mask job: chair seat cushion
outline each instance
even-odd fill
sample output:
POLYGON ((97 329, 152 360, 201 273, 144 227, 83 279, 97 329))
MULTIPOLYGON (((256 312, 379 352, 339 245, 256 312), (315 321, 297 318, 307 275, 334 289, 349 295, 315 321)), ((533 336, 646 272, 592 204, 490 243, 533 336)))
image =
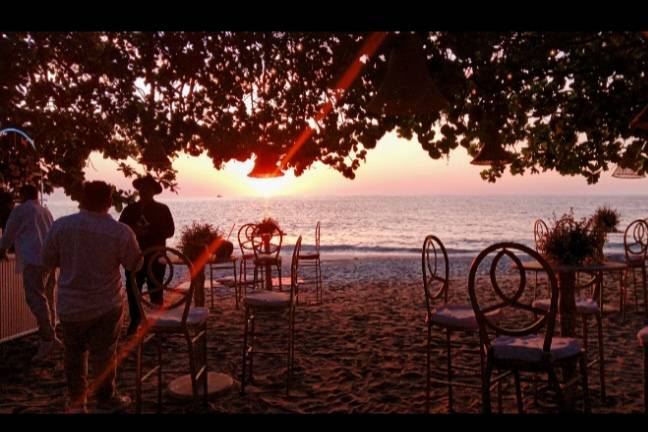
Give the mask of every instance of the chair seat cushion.
MULTIPOLYGON (((576 310, 577 314, 590 315, 598 314, 600 312, 600 308, 598 304, 592 299, 580 299, 576 301, 576 310)), ((549 310, 550 304, 550 299, 540 299, 533 302, 532 305, 535 308, 545 310, 549 310)))
POLYGON ((640 330, 637 335, 637 338, 641 347, 648 347, 648 326, 640 330))
MULTIPOLYGON (((469 305, 449 305, 447 304, 434 310, 431 315, 431 321, 435 324, 444 327, 460 329, 474 329, 478 328, 478 325, 473 308, 469 305)), ((500 315, 500 311, 498 310, 487 313, 487 317, 491 320, 497 320, 500 315)))
POLYGON ((264 291, 262 292, 256 292, 247 294, 244 300, 245 305, 247 306, 259 308, 284 308, 289 306, 290 302, 290 294, 286 292, 270 291, 264 291))
POLYGON ((319 253, 313 253, 309 254, 300 254, 299 257, 300 260, 310 260, 319 259, 320 256, 319 253))
MULTIPOLYGON (((544 339, 544 335, 531 335, 523 337, 501 336, 494 339, 492 343, 493 356, 497 359, 503 360, 529 362, 538 362, 542 360, 544 339)), ((558 360, 568 358, 579 354, 581 350, 581 346, 575 338, 552 337, 551 354, 552 360, 558 360)))
MULTIPOLYGON (((181 328, 182 315, 185 307, 178 307, 168 310, 155 310, 147 312, 147 318, 151 324, 153 329, 168 329, 181 328)), ((186 322, 189 327, 201 325, 205 323, 209 315, 209 310, 205 307, 192 307, 189 311, 186 322)))

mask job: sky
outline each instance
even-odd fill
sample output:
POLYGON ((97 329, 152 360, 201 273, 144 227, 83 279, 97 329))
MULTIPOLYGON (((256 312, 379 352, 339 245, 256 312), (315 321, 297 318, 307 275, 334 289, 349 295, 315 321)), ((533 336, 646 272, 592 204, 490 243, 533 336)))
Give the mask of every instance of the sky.
MULTIPOLYGON (((381 138, 375 149, 368 151, 366 160, 356 172, 356 178, 352 180, 346 178, 332 168, 319 163, 315 164, 300 177, 295 177, 290 171, 283 177, 272 179, 254 179, 246 176, 254 163, 250 160, 243 162, 228 162, 221 171, 215 169, 210 159, 205 155, 194 157, 183 155, 174 161, 174 166, 178 171, 178 194, 166 191, 162 194, 161 199, 211 197, 299 196, 402 195, 474 195, 478 194, 561 195, 643 195, 648 191, 648 179, 624 180, 611 177, 611 171, 603 173, 597 185, 588 185, 584 177, 565 177, 551 171, 534 175, 513 176, 507 173, 494 184, 482 180, 479 174, 483 167, 470 165, 470 158, 464 148, 458 148, 451 152, 449 159, 432 160, 417 142, 398 138, 393 132, 381 138)), ((100 154, 94 154, 86 171, 87 179, 108 181, 124 189, 131 189, 130 182, 116 169, 117 163, 104 159, 100 154)), ((65 199, 64 194, 59 190, 50 198, 56 200, 65 199)))

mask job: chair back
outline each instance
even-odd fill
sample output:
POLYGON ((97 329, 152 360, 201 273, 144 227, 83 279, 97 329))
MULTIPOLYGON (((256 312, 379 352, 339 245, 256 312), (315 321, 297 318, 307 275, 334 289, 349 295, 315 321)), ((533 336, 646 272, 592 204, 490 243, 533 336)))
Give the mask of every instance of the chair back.
POLYGON ((448 302, 449 270, 449 262, 447 252, 443 244, 438 237, 429 234, 424 240, 422 252, 422 266, 423 284, 428 315, 429 316, 432 312, 434 300, 442 297, 444 302, 448 302))
POLYGON ((645 260, 648 249, 648 224, 645 220, 637 219, 629 224, 624 233, 624 246, 625 256, 627 261, 636 261, 645 260))
POLYGON ((320 221, 318 221, 316 225, 315 236, 315 241, 316 253, 319 254, 320 252, 320 221))
POLYGON ((290 295, 291 305, 296 304, 298 298, 299 290, 298 278, 299 266, 299 255, 301 250, 302 236, 299 236, 295 245, 292 256, 291 263, 291 282, 290 295))
POLYGON ((182 326, 186 322, 193 298, 195 289, 193 278, 188 288, 184 287, 179 283, 173 283, 175 265, 185 265, 189 276, 193 274, 193 264, 186 255, 175 249, 164 246, 153 246, 142 252, 138 270, 130 273, 131 279, 131 288, 136 299, 141 316, 146 319, 146 309, 153 310, 168 310, 182 308, 182 326), (137 287, 136 274, 140 269, 144 269, 149 281, 154 287, 148 286, 141 293, 137 287), (152 301, 152 295, 162 292, 164 297, 164 304, 158 304, 152 301), (164 264, 164 273, 155 271, 153 267, 154 263, 164 264))
POLYGON ((488 353, 491 346, 489 334, 519 337, 534 334, 544 330, 545 336, 543 347, 544 352, 549 356, 558 306, 558 287, 556 277, 552 268, 540 254, 525 245, 508 242, 502 242, 490 246, 483 250, 472 262, 469 274, 468 287, 471 304, 474 310, 478 324, 482 342, 488 353), (547 311, 532 307, 533 297, 532 290, 527 290, 527 278, 521 257, 528 261, 539 263, 546 275, 550 296, 550 306, 547 311), (487 273, 488 282, 477 285, 478 272, 482 275, 487 273), (489 319, 488 313, 500 310, 498 320, 489 319), (502 280, 498 279, 498 273, 504 273, 502 280))
POLYGON ((237 235, 238 241, 242 256, 248 255, 254 252, 252 244, 252 233, 256 225, 252 223, 248 223, 241 226, 238 231, 237 235))
POLYGON ((537 252, 542 253, 544 252, 545 239, 549 231, 547 224, 541 219, 537 219, 534 224, 534 236, 535 248, 537 252))
POLYGON ((255 257, 255 258, 266 257, 271 257, 278 258, 280 253, 284 234, 279 227, 275 226, 270 230, 262 230, 259 225, 255 225, 251 235, 251 241, 255 257))

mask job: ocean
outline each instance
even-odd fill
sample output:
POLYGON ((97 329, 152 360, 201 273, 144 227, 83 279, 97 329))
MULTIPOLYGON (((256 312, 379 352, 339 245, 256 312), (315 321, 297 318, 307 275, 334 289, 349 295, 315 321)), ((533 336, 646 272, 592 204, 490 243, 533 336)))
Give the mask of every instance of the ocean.
MULTIPOLYGON (((634 219, 648 218, 648 196, 564 196, 484 195, 479 196, 368 196, 334 197, 210 198, 159 199, 170 207, 176 226, 175 236, 168 242, 168 246, 176 246, 183 228, 194 222, 209 223, 219 228, 227 235, 234 223, 235 227, 230 239, 238 250, 236 238, 238 227, 246 223, 258 221, 265 217, 274 217, 287 234, 284 241, 289 251, 299 235, 303 235, 303 251, 313 250, 315 223, 321 221, 321 250, 323 257, 354 257, 370 255, 417 255, 427 234, 434 234, 442 240, 450 254, 473 256, 490 244, 501 241, 513 241, 533 246, 533 224, 538 217, 548 222, 571 209, 578 218, 591 215, 599 206, 606 205, 618 210, 621 215, 621 231, 634 219)), ((77 204, 70 201, 46 201, 55 218, 76 212, 77 204)), ((614 255, 623 253, 623 234, 610 234, 605 252, 614 255)), ((118 217, 114 209, 111 214, 118 217)))

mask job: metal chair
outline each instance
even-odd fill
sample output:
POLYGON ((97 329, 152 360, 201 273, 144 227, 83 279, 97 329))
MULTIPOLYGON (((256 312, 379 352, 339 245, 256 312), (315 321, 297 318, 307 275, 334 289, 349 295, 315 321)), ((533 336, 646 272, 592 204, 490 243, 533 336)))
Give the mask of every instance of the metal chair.
MULTIPOLYGON (((541 219, 537 219, 534 223, 534 237, 535 249, 537 253, 544 254, 544 245, 545 239, 549 231, 547 224, 541 219)), ((537 295, 538 281, 538 271, 535 271, 535 283, 533 289, 533 295, 535 300, 537 295)))
MULTIPOLYGON (((430 386, 432 381, 447 385, 448 395, 448 410, 453 413, 453 386, 466 387, 480 389, 482 385, 463 381, 453 380, 452 349, 452 333, 457 332, 466 332, 478 335, 478 325, 472 307, 468 304, 449 304, 449 261, 445 247, 438 237, 429 234, 424 240, 422 252, 422 267, 423 283, 427 312, 425 320, 427 328, 426 359, 426 412, 429 413, 430 405, 430 386), (447 358, 445 380, 433 378, 431 371, 431 359, 433 328, 437 327, 446 334, 444 339, 447 358), (437 305, 433 304, 438 301, 437 305)), ((498 311, 494 311, 488 314, 493 319, 497 319, 498 311)), ((483 357, 480 356, 480 366, 483 370, 483 357)), ((472 370, 456 366, 455 369, 472 370)))
POLYGON ((520 244, 505 242, 492 245, 484 250, 474 259, 469 272, 468 290, 479 328, 485 364, 482 382, 483 399, 483 409, 486 414, 491 412, 490 382, 493 370, 508 370, 514 374, 518 412, 523 412, 523 404, 520 381, 520 372, 545 372, 554 391, 561 410, 566 408, 561 387, 555 371, 556 366, 570 366, 574 361, 578 361, 580 370, 585 412, 590 412, 590 406, 585 353, 575 338, 553 337, 558 303, 558 284, 553 270, 540 254, 528 247, 520 244), (527 284, 526 273, 518 254, 522 254, 540 264, 547 276, 551 295, 549 310, 534 308, 531 304, 531 295, 523 295, 527 284), (519 283, 511 285, 501 285, 498 281, 497 272, 502 266, 503 257, 509 258, 519 275, 519 283), (477 290, 476 281, 477 274, 483 262, 487 263, 490 280, 490 290, 484 286, 477 290), (501 310, 502 314, 500 321, 490 320, 487 314, 495 310, 501 310), (544 330, 544 335, 538 333, 544 330))
POLYGON ((266 290, 259 291, 248 294, 243 300, 245 311, 243 348, 242 353, 241 394, 244 394, 247 382, 253 380, 253 360, 255 354, 286 355, 286 393, 289 394, 292 380, 294 361, 294 315, 299 292, 298 287, 299 256, 302 239, 300 235, 296 243, 291 262, 290 291, 285 292, 266 290), (287 345, 287 350, 261 350, 256 347, 255 338, 259 335, 255 328, 257 316, 286 318, 288 326, 287 345))
MULTIPOLYGON (((254 230, 256 225, 251 222, 240 227, 237 236, 241 255, 239 263, 239 290, 242 286, 245 291, 248 285, 253 285, 253 275, 248 274, 248 262, 253 262, 255 256, 254 253, 254 249, 252 245, 252 233, 254 230), (249 276, 252 280, 248 281, 249 276)), ((249 268, 253 270, 253 266, 249 268)))
POLYGON ((646 260, 648 252, 648 223, 644 220, 638 219, 629 224, 624 233, 624 244, 625 258, 628 269, 632 276, 633 286, 635 298, 635 308, 638 308, 638 299, 636 273, 638 269, 641 271, 641 285, 643 290, 644 302, 644 311, 648 316, 648 292, 646 272, 646 260))
MULTIPOLYGON (((167 247, 152 247, 143 252, 142 256, 150 256, 147 272, 156 288, 140 293, 135 282, 131 285, 142 317, 142 323, 135 337, 137 342, 136 361, 136 411, 141 413, 142 383, 157 372, 157 391, 158 395, 157 408, 161 412, 163 367, 162 350, 164 340, 175 335, 181 335, 186 339, 189 355, 189 368, 194 402, 198 402, 200 391, 199 385, 202 385, 203 405, 207 407, 207 346, 206 333, 209 310, 204 307, 193 307, 192 302, 195 288, 192 280, 189 284, 172 284, 174 273, 174 262, 187 266, 189 276, 193 274, 193 264, 182 252, 167 247), (157 344, 157 364, 144 374, 142 369, 142 357, 144 344, 153 339, 157 344), (152 270, 153 261, 164 263, 169 272, 162 282, 156 278, 152 270), (165 304, 159 305, 149 301, 152 293, 164 291, 165 304), (196 354, 196 347, 201 347, 201 353, 196 354)), ((132 272, 133 278, 136 272, 132 272)))
POLYGON ((211 299, 211 309, 214 309, 215 288, 220 285, 221 286, 233 287, 235 292, 235 303, 236 309, 239 309, 240 297, 241 297, 239 281, 237 275, 237 257, 233 256, 223 259, 219 259, 215 256, 212 256, 208 262, 210 278, 209 276, 211 299), (232 271, 232 276, 223 276, 222 273, 232 271), (219 272, 222 275, 218 276, 219 272))
POLYGON ((253 260, 254 266, 254 273, 253 286, 256 288, 259 282, 267 288, 271 287, 273 283, 272 272, 273 267, 277 270, 278 276, 277 280, 280 291, 282 287, 282 277, 281 258, 280 253, 284 234, 276 225, 269 231, 262 229, 260 225, 255 225, 251 235, 251 242, 253 249, 254 256, 253 260), (260 273, 265 271, 265 276, 261 278, 260 273))
POLYGON ((643 373, 644 395, 644 413, 648 415, 648 327, 644 327, 643 329, 638 332, 637 337, 639 344, 643 349, 643 373))
POLYGON ((322 302, 322 277, 321 272, 320 249, 320 222, 318 221, 316 225, 315 234, 315 252, 307 254, 300 254, 299 259, 301 268, 310 267, 314 268, 315 272, 315 275, 313 279, 305 279, 305 282, 309 282, 314 281, 316 288, 316 303, 319 304, 322 302))
MULTIPOLYGON (((598 341, 598 359, 593 360, 586 365, 589 367, 598 362, 599 367, 599 380, 601 388, 601 402, 605 401, 606 396, 605 373, 605 359, 603 331, 603 313, 602 292, 603 276, 602 273, 593 276, 589 282, 575 287, 580 297, 576 301, 576 314, 581 318, 582 328, 583 348, 587 359, 589 356, 589 321, 592 317, 595 323, 598 341)), ((548 312, 551 302, 551 298, 533 300, 532 307, 542 309, 548 312)))

